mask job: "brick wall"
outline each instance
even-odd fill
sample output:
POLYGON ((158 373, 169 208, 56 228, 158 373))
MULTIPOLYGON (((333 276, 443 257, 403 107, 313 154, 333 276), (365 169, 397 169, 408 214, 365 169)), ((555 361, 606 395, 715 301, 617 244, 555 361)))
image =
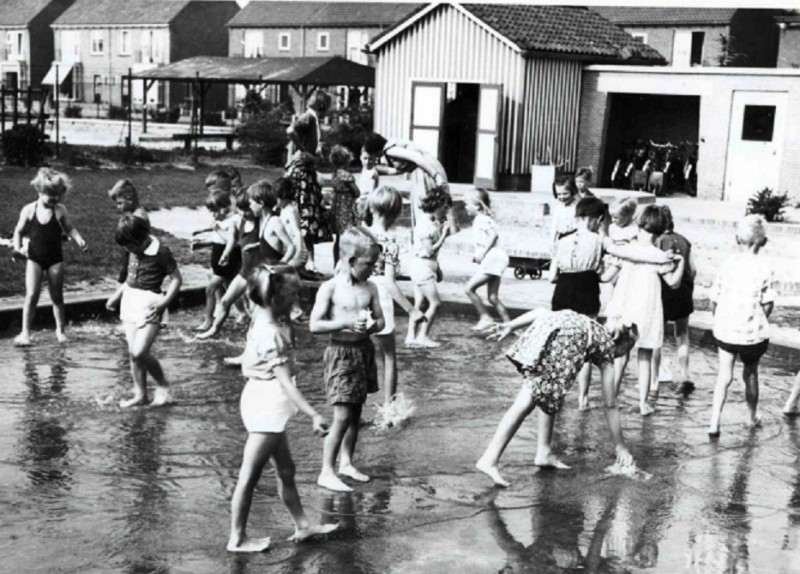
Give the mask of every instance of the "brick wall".
MULTIPOLYGON (((261 29, 262 37, 262 57, 319 57, 336 56, 347 57, 347 36, 349 29, 345 28, 265 28, 261 29), (318 50, 318 37, 320 33, 327 33, 329 37, 329 50, 318 50), (289 50, 279 50, 279 39, 281 34, 288 34, 290 38, 289 50)), ((244 56, 244 28, 231 28, 229 34, 229 56, 244 56)), ((358 30, 366 32, 371 39, 381 32, 381 28, 359 28, 358 30)))
POLYGON ((608 110, 608 93, 598 91, 598 74, 584 72, 582 80, 582 88, 578 137, 578 166, 591 166, 595 174, 595 181, 601 182, 609 178, 610 173, 604 173, 602 166, 602 161, 605 154, 605 138, 608 110))
POLYGON ((795 68, 800 68, 800 27, 787 27, 780 31, 779 42, 778 67, 795 68))
MULTIPOLYGON (((673 44, 676 28, 661 26, 648 27, 644 26, 626 26, 626 31, 633 34, 641 33, 647 35, 646 43, 655 49, 672 65, 673 44)), ((729 36, 728 26, 711 26, 709 27, 689 27, 680 29, 705 33, 703 47, 703 66, 718 66, 718 59, 722 50, 722 46, 719 40, 721 34, 729 36)))

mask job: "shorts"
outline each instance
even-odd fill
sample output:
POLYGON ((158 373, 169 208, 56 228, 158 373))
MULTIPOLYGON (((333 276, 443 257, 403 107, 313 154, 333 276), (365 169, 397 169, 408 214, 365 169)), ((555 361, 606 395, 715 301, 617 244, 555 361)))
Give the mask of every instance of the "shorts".
POLYGON ((277 379, 261 379, 249 378, 240 398, 240 409, 242 420, 247 431, 253 433, 280 433, 285 431, 286 424, 299 410, 285 392, 277 379))
POLYGON ((564 310, 568 309, 590 317, 596 317, 600 310, 600 282, 596 271, 585 271, 581 272, 559 273, 551 302, 552 311, 564 310))
MULTIPOLYGON (((139 328, 144 327, 148 322, 146 318, 150 307, 163 302, 163 294, 135 288, 125 285, 120 305, 120 318, 123 322, 135 324, 139 328)), ((157 322, 161 327, 166 327, 168 320, 168 312, 166 309, 157 322)))
POLYGON ((672 289, 662 281, 662 302, 664 317, 664 321, 675 321, 687 318, 694 312, 693 297, 693 292, 694 286, 693 282, 687 281, 681 282, 677 289, 672 289))
POLYGON ((328 404, 334 405, 342 403, 353 404, 362 404, 366 402, 367 395, 378 391, 377 370, 374 347, 370 339, 366 338, 358 341, 349 342, 339 341, 331 341, 325 350, 323 360, 323 365, 327 399, 328 404))
POLYGON ((757 363, 767 350, 769 342, 768 338, 758 343, 745 345, 728 343, 715 338, 716 345, 721 349, 736 356, 738 355, 743 364, 750 365, 757 363))
POLYGON ((421 286, 436 283, 439 276, 439 265, 437 260, 427 258, 415 257, 410 260, 408 267, 409 277, 415 285, 421 286))
POLYGON ((509 258, 506 252, 501 248, 497 247, 493 247, 486 254, 480 264, 480 271, 486 275, 495 276, 501 276, 503 272, 509 265, 509 258))
POLYGON ((386 335, 393 334, 395 329, 394 310, 394 300, 386 285, 387 279, 385 276, 371 276, 370 281, 376 285, 379 297, 379 301, 383 314, 385 325, 383 330, 375 334, 380 335, 386 335))
POLYGON ((223 266, 219 264, 220 258, 225 249, 225 245, 213 243, 211 253, 211 267, 214 275, 221 277, 228 280, 232 280, 239 272, 241 265, 241 251, 239 246, 234 246, 229 256, 228 264, 223 266))

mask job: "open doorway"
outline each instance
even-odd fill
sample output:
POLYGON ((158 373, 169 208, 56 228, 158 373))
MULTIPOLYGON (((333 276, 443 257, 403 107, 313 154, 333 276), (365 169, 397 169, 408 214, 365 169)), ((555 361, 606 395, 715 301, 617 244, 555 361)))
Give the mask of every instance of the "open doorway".
POLYGON ((480 89, 480 84, 458 83, 447 83, 447 97, 443 116, 444 138, 441 149, 443 165, 448 175, 449 181, 456 183, 472 183, 475 175, 476 145, 477 141, 480 89))

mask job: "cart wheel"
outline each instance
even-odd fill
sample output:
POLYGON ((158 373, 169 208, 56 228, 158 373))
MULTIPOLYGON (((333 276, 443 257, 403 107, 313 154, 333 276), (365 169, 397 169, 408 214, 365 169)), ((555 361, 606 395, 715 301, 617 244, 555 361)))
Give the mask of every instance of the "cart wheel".
POLYGON ((516 267, 514 270, 514 274, 515 278, 519 279, 523 279, 525 276, 525 270, 521 267, 516 267))
POLYGON ((529 275, 531 279, 540 279, 543 273, 539 270, 535 270, 529 273, 529 275))

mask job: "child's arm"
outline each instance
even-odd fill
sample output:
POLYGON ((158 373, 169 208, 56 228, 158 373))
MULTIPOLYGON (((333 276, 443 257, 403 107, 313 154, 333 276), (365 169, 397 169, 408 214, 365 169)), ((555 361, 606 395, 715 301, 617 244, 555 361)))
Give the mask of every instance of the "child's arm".
POLYGON ((381 306, 377 286, 369 281, 365 283, 371 294, 370 308, 374 322, 372 326, 366 330, 369 333, 377 333, 383 330, 385 326, 385 320, 381 306))
POLYGON ((437 169, 439 167, 427 156, 417 151, 397 146, 391 148, 390 154, 392 158, 412 164, 413 166, 422 170, 433 179, 436 184, 444 183, 443 177, 437 169))
POLYGON ((355 180, 349 180, 347 184, 349 194, 354 198, 360 198, 361 192, 356 183, 355 180))
POLYGON ((214 230, 214 229, 213 225, 212 227, 204 228, 193 231, 192 234, 194 236, 199 235, 210 232, 214 230))
POLYGON ((219 264, 223 266, 228 265, 231 252, 232 252, 235 247, 237 239, 237 232, 238 226, 234 223, 231 228, 228 234, 227 234, 225 247, 220 257, 219 264))
POLYGON ((116 309, 122 296, 125 287, 125 283, 121 281, 118 285, 115 291, 109 298, 106 303, 106 310, 112 311, 116 309))
POLYGON ((31 205, 27 205, 21 210, 19 218, 13 234, 13 250, 21 254, 27 256, 27 254, 23 248, 22 239, 27 224, 31 217, 30 210, 31 212, 31 205))
POLYGON ((682 256, 676 254, 674 260, 677 264, 673 267, 671 271, 662 275, 664 282, 673 289, 677 289, 681 283, 685 266, 685 262, 682 256))
POLYGON ((351 320, 335 319, 328 319, 333 297, 335 282, 335 278, 324 283, 319 289, 315 298, 315 302, 309 317, 309 330, 313 333, 328 333, 346 330, 358 332, 364 332, 366 329, 366 322, 360 319, 351 320))
POLYGON ((297 242, 294 243, 296 253, 301 251, 302 247, 301 243, 302 241, 302 232, 301 230, 299 216, 296 208, 286 210, 288 222, 283 225, 290 237, 297 238, 297 242))
POLYGON ((658 250, 656 248, 644 247, 630 243, 623 245, 617 245, 608 237, 602 238, 604 251, 612 255, 620 258, 638 263, 655 264, 661 264, 670 262, 674 259, 669 253, 658 250))
POLYGON ((614 281, 620 271, 620 267, 618 265, 608 264, 603 264, 603 269, 599 274, 599 278, 600 282, 606 283, 614 281))
POLYGON ((170 274, 170 281, 167 287, 167 291, 161 301, 157 304, 151 307, 146 318, 146 322, 157 322, 163 311, 168 308, 172 301, 178 296, 182 282, 182 277, 179 268, 176 266, 170 274))
POLYGON ((696 277, 697 271, 691 251, 689 251, 688 257, 685 262, 685 272, 688 278, 693 282, 696 277))
POLYGON ((531 324, 544 313, 549 311, 545 308, 538 308, 527 312, 507 323, 494 324, 490 329, 487 339, 491 339, 502 340, 513 331, 521 327, 527 326, 531 324))
POLYGON ((276 223, 275 224, 274 231, 281 243, 285 248, 284 254, 280 261, 283 265, 292 260, 296 252, 296 247, 294 243, 288 235, 282 223, 279 218, 275 218, 276 223))
POLYGON ((312 419, 312 424, 315 432, 325 436, 328 431, 328 426, 325 420, 307 401, 299 389, 293 384, 289 367, 284 363, 273 368, 273 373, 287 396, 298 408, 301 411, 312 419))
POLYGON ((67 233, 80 249, 85 251, 87 249, 87 245, 81 234, 76 230, 72 224, 65 206, 61 204, 57 204, 54 213, 59 220, 61 226, 65 233, 67 233))
POLYGON ((432 244, 431 248, 431 252, 433 256, 437 255, 444 242, 450 234, 450 227, 445 225, 442 229, 440 237, 436 242, 432 244))
POLYGON ((559 269, 557 260, 556 256, 551 259, 548 275, 548 279, 550 283, 556 283, 558 279, 559 269))

